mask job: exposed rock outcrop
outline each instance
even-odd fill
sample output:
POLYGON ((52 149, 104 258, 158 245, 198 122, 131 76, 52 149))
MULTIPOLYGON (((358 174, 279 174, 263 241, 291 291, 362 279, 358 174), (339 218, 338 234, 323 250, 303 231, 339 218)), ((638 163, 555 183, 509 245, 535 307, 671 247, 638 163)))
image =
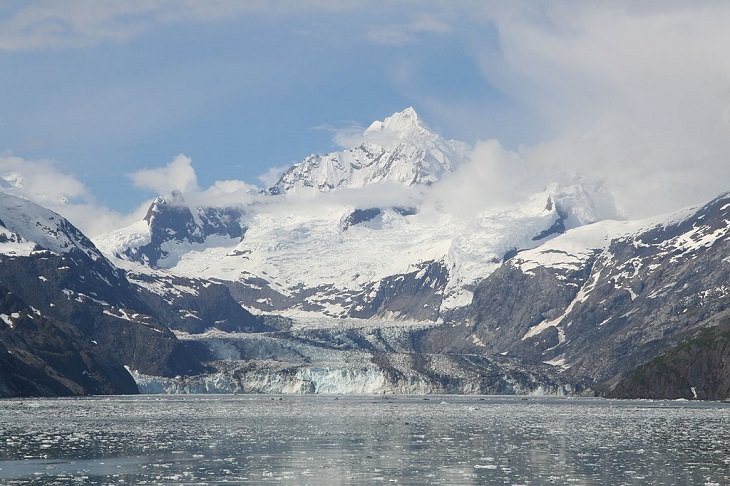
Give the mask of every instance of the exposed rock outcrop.
POLYGON ((717 400, 730 400, 730 319, 726 319, 720 326, 701 330, 697 335, 682 344, 667 351, 651 361, 638 367, 616 386, 609 396, 619 398, 684 399, 717 400))

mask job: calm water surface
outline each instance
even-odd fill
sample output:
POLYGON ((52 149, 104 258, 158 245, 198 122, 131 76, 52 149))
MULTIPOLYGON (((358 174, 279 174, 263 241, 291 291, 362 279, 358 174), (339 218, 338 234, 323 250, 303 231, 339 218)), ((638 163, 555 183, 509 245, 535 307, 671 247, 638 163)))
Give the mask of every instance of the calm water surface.
POLYGON ((245 396, 141 396, 75 399, 0 400, 0 483, 5 484, 416 484, 686 484, 699 485, 730 484, 730 404, 713 403, 540 398, 435 396, 419 397, 245 396))

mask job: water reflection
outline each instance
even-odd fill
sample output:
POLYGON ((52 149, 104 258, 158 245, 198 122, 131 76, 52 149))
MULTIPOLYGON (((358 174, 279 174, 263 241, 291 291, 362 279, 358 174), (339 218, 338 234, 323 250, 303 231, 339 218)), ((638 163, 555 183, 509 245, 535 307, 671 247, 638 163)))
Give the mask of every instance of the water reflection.
POLYGON ((518 397, 422 397, 240 396, 145 396, 81 399, 0 401, 0 480, 5 484, 61 484, 81 481, 87 484, 179 484, 207 482, 309 484, 439 483, 458 484, 730 484, 730 405, 714 403, 618 401, 571 399, 522 399, 518 397))

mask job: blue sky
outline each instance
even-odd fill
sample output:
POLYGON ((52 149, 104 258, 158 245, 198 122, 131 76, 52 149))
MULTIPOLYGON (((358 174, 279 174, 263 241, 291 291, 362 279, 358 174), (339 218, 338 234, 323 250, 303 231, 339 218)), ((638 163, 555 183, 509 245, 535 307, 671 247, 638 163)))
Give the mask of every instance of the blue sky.
POLYGON ((88 218, 92 208, 101 208, 109 219, 130 214, 154 193, 133 183, 132 173, 169 164, 179 153, 190 157, 201 189, 228 178, 263 185, 257 177, 274 167, 285 167, 307 155, 339 149, 332 139, 339 129, 366 125, 411 105, 436 132, 472 143, 494 139, 524 165, 523 170, 545 179, 592 178, 609 184, 626 216, 640 204, 651 212, 671 210, 730 188, 728 127, 730 123, 729 7, 723 2, 641 2, 539 2, 325 1, 238 2, 219 0, 205 2, 158 0, 111 2, 80 1, 8 1, 0 6, 0 172, 59 173, 51 187, 39 179, 27 195, 51 206, 58 195, 86 208, 75 217, 88 218), (650 205, 640 199, 651 193, 650 205))
POLYGON ((313 7, 288 13, 240 11, 229 16, 202 19, 194 15, 178 21, 159 21, 124 40, 93 38, 83 42, 48 40, 48 46, 8 49, 0 54, 0 62, 5 73, 0 83, 0 104, 3 108, 0 148, 30 159, 52 159, 87 183, 102 203, 127 211, 140 202, 130 197, 131 183, 125 174, 147 167, 162 165, 181 152, 193 158, 200 184, 210 184, 217 179, 234 178, 257 184, 257 177, 273 166, 287 166, 311 153, 335 150, 332 130, 354 124, 366 125, 413 104, 423 117, 442 135, 473 141, 487 133, 516 143, 518 137, 491 116, 476 117, 477 111, 507 110, 519 106, 485 83, 461 35, 473 35, 497 42, 490 26, 472 26, 462 17, 464 32, 455 35, 436 7, 386 9, 354 8, 343 11, 313 7), (440 116, 430 101, 471 108, 478 123, 440 116), (404 36, 389 38, 388 28, 404 36), (433 22, 420 28, 409 27, 420 22, 433 22))

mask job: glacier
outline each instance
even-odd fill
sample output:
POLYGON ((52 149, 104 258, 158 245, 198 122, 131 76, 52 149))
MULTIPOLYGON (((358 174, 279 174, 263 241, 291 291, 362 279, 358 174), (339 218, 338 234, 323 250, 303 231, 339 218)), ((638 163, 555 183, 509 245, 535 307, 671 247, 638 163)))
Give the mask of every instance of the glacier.
MULTIPOLYGON (((673 271, 686 272, 685 260, 706 249, 711 261, 728 236, 728 223, 713 219, 712 228, 694 220, 699 207, 640 221, 606 220, 605 193, 581 183, 553 184, 519 199, 456 211, 441 187, 458 191, 458 186, 442 185, 470 163, 472 147, 434 134, 411 107, 366 127, 353 147, 323 155, 312 155, 293 165, 273 186, 226 208, 188 204, 181 193, 162 195, 153 202, 144 221, 94 239, 100 249, 140 287, 156 295, 171 309, 199 293, 202 280, 225 286, 235 302, 261 320, 260 334, 216 336, 207 332, 177 337, 203 346, 210 354, 214 373, 172 379, 135 375, 142 390, 306 393, 584 393, 584 376, 617 381, 629 359, 618 360, 591 346, 590 334, 616 341, 612 330, 634 325, 641 338, 632 361, 664 345, 674 344, 696 325, 715 324, 715 317, 684 326, 682 332, 665 331, 640 312, 642 288, 667 275, 653 271, 678 262, 673 271), (585 359, 589 349, 602 359, 595 367, 585 359), (603 306, 606 301, 623 310, 617 314, 603 306)), ((651 291, 663 299, 671 281, 651 291)), ((717 220, 726 207, 709 209, 717 220)), ((714 268, 711 283, 724 277, 714 268)), ((667 320, 681 324, 673 314, 667 320)))

